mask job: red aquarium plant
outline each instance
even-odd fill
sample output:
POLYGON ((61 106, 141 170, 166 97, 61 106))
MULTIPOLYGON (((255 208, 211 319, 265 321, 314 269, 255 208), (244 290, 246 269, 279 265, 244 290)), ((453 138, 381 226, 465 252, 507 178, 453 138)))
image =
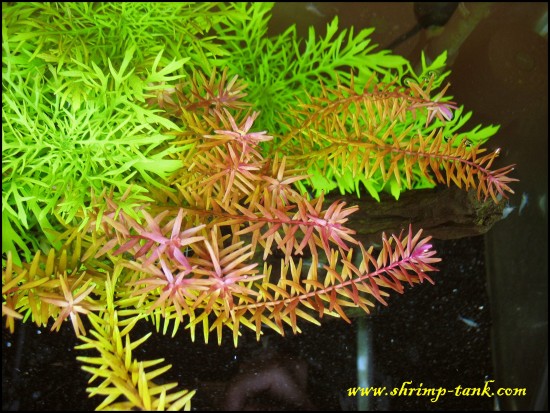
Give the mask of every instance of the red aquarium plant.
MULTIPOLYGON (((157 387, 149 379, 164 368, 147 372, 147 364, 128 364, 129 350, 135 348, 128 335, 137 321, 146 317, 164 331, 188 328, 194 341, 198 327, 207 342, 213 331, 221 344, 223 327, 232 330, 235 347, 246 327, 260 339, 265 327, 284 335, 288 330, 298 334, 300 320, 318 324, 323 317, 334 316, 349 321, 348 309, 357 307, 368 313, 376 301, 386 305, 385 299, 392 290, 403 294, 405 286, 429 280, 438 260, 428 237, 409 227, 401 234, 382 237, 380 249, 364 246, 345 222, 359 209, 339 200, 327 205, 322 194, 315 198, 297 190, 295 184, 307 179, 306 168, 298 169, 300 155, 292 157, 277 153, 271 158, 264 157, 261 143, 273 139, 264 131, 255 131, 254 123, 259 114, 242 109, 242 99, 225 99, 236 86, 240 94, 245 89, 235 78, 228 83, 224 72, 218 81, 213 77, 177 86, 172 105, 186 126, 171 143, 189 148, 180 152, 182 167, 167 180, 170 190, 152 189, 153 201, 127 205, 127 193, 118 197, 113 190, 92 197, 91 207, 79 215, 79 226, 65 223, 66 231, 56 235, 64 247, 45 256, 38 252, 32 263, 16 266, 8 255, 4 276, 4 317, 12 330, 15 319, 24 314, 42 325, 52 316, 55 330, 68 317, 85 343, 80 348, 95 348, 105 357, 97 358, 82 357, 86 370, 103 379, 103 384, 92 389, 92 394, 126 395, 128 402, 119 406, 163 407, 161 400, 144 405, 144 385, 157 394, 168 390, 163 386, 157 387), (112 374, 126 381, 134 373, 143 383, 130 398, 112 378, 112 374), (79 317, 82 313, 90 317, 93 335, 89 338, 79 317), (122 365, 111 365, 106 354, 119 359, 122 365)), ((510 167, 495 171, 488 169, 498 152, 478 157, 483 149, 462 144, 455 148, 444 142, 441 132, 418 137, 404 144, 396 137, 391 144, 378 138, 364 144, 350 137, 345 144, 369 149, 368 161, 350 160, 356 169, 382 169, 385 176, 408 180, 414 167, 432 171, 438 181, 476 188, 479 196, 497 199, 508 191, 510 167)), ((387 85, 374 92, 354 93, 351 87, 326 104, 331 93, 302 106, 300 127, 289 135, 300 138, 304 148, 314 144, 304 140, 307 135, 322 139, 338 154, 343 134, 350 134, 339 121, 340 116, 369 116, 359 111, 392 111, 396 120, 405 113, 431 106, 418 103, 417 88, 389 90, 387 85)), ((334 161, 326 149, 311 152, 311 158, 327 157, 327 162, 334 161)), ((187 403, 191 393, 176 393, 187 403)), ((102 407, 112 405, 113 397, 108 396, 102 407)))

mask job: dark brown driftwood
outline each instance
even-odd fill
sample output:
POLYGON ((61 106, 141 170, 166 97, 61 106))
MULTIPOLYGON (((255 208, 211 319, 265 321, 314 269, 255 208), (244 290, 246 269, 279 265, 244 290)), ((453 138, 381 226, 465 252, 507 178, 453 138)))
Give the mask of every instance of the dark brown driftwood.
POLYGON ((338 199, 344 199, 349 206, 354 205, 359 206, 360 210, 350 216, 346 226, 356 231, 356 237, 367 245, 380 243, 382 232, 398 234, 411 223, 414 230, 424 229, 424 233, 438 239, 453 239, 481 235, 488 231, 495 223, 501 219, 505 201, 495 204, 490 198, 486 201, 478 200, 474 191, 467 192, 457 188, 439 187, 434 189, 405 191, 397 202, 390 194, 381 194, 381 203, 375 200, 367 194, 359 198, 355 196, 342 196, 338 194, 330 194, 325 198, 328 205, 338 199))

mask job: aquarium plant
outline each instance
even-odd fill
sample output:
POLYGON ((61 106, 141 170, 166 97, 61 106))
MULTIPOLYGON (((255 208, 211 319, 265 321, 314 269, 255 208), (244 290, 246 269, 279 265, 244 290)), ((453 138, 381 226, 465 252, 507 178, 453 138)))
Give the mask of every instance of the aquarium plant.
POLYGON ((443 184, 476 191, 478 198, 498 203, 511 191, 513 166, 492 169, 500 151, 488 152, 482 145, 499 129, 495 125, 463 130, 471 114, 447 95, 445 53, 430 63, 423 60, 421 73, 416 73, 406 59, 377 48, 369 39, 372 29, 340 29, 336 17, 321 37, 312 27, 306 39, 299 38, 293 25, 279 35, 267 36, 272 3, 10 3, 3 6, 2 227, 2 314, 12 333, 18 319, 56 330, 69 319, 80 341, 82 368, 91 374, 89 395, 104 396, 97 409, 189 409, 194 392, 177 388, 177 383, 159 384, 156 378, 171 367, 162 360, 138 360, 132 352, 153 333, 137 338, 132 331, 138 322, 150 322, 159 333, 200 335, 206 343, 213 335, 221 345, 224 328, 232 333, 233 345, 249 330, 259 341, 266 328, 282 334, 300 333, 300 322, 320 323, 324 316, 350 320, 350 308, 366 312, 393 292, 403 293, 406 287, 430 279, 439 260, 427 234, 408 226, 401 234, 383 235, 378 248, 360 243, 345 222, 359 209, 343 201, 325 202, 325 195, 332 191, 378 198, 381 192, 390 192, 397 200, 402 192, 443 184))

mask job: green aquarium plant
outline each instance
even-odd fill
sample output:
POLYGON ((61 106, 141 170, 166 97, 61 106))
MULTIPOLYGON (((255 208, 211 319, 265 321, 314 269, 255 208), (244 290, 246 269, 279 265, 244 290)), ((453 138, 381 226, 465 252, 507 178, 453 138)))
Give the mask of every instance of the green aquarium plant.
POLYGON ((213 334, 221 345, 224 329, 231 331, 235 347, 248 329, 260 340, 266 328, 283 334, 300 332, 301 321, 316 323, 328 315, 350 321, 349 309, 358 308, 366 312, 393 291, 402 293, 405 286, 429 280, 439 260, 427 236, 409 226, 399 235, 383 236, 379 249, 362 244, 345 222, 359 209, 342 201, 325 202, 325 194, 337 188, 343 193, 368 193, 375 198, 385 190, 398 197, 402 191, 444 184, 477 191, 478 197, 498 202, 510 192, 512 166, 491 169, 499 152, 486 152, 482 145, 499 128, 490 126, 461 131, 471 114, 447 97, 445 54, 415 74, 407 60, 378 49, 368 40, 372 30, 340 30, 335 18, 322 38, 311 29, 306 39, 299 39, 293 26, 278 36, 266 36, 272 3, 13 3, 3 7, 3 243, 2 307, 7 327, 13 332, 17 319, 58 330, 63 322, 70 320, 83 350, 95 350, 96 356, 80 355, 83 369, 91 374, 89 394, 104 396, 97 409, 189 409, 194 392, 177 388, 177 383, 161 384, 156 378, 170 368, 163 360, 139 361, 132 352, 150 336, 134 337, 133 328, 139 322, 150 322, 159 333, 201 335, 206 343, 213 334))

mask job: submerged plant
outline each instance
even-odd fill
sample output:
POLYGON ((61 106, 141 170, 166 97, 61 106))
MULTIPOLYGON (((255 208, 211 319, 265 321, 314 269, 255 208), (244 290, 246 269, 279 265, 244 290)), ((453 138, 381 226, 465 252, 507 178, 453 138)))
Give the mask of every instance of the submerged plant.
POLYGON ((98 409, 188 409, 193 392, 175 390, 176 384, 156 384, 155 378, 170 367, 159 367, 165 360, 137 361, 131 352, 149 337, 130 338, 134 326, 142 319, 173 335, 187 328, 195 341, 198 329, 207 343, 213 333, 221 345, 224 328, 231 331, 235 347, 248 328, 259 340, 266 328, 282 334, 298 333, 303 320, 317 324, 328 315, 350 321, 349 308, 359 308, 367 313, 393 291, 404 293, 404 286, 429 280, 439 258, 421 229, 383 237, 379 250, 362 244, 345 222, 359 209, 340 201, 325 203, 325 193, 337 187, 344 193, 366 188, 373 197, 388 189, 397 199, 401 191, 443 183, 477 191, 478 197, 499 202, 510 190, 512 167, 491 170, 498 151, 486 154, 481 145, 497 128, 476 128, 466 134, 457 131, 469 117, 439 89, 445 76, 429 73, 444 66, 444 55, 417 76, 403 58, 372 50, 368 37, 370 30, 337 34, 337 19, 329 25, 325 39, 318 40, 312 30, 302 49, 293 28, 274 38, 265 37, 271 4, 170 5, 169 13, 153 5, 72 3, 9 7, 3 22, 3 88, 6 99, 3 110, 3 315, 11 332, 18 318, 45 326, 53 319, 53 331, 69 318, 85 350, 95 349, 101 357, 78 357, 92 376, 89 394, 105 396, 98 409), (170 43, 164 49, 152 45, 155 36, 169 35, 170 43), (73 32, 70 38, 57 29, 68 26, 73 32), (181 33, 165 32, 170 21, 181 33), (102 51, 113 42, 112 57, 102 51), (142 12, 141 27, 131 23, 142 12))

